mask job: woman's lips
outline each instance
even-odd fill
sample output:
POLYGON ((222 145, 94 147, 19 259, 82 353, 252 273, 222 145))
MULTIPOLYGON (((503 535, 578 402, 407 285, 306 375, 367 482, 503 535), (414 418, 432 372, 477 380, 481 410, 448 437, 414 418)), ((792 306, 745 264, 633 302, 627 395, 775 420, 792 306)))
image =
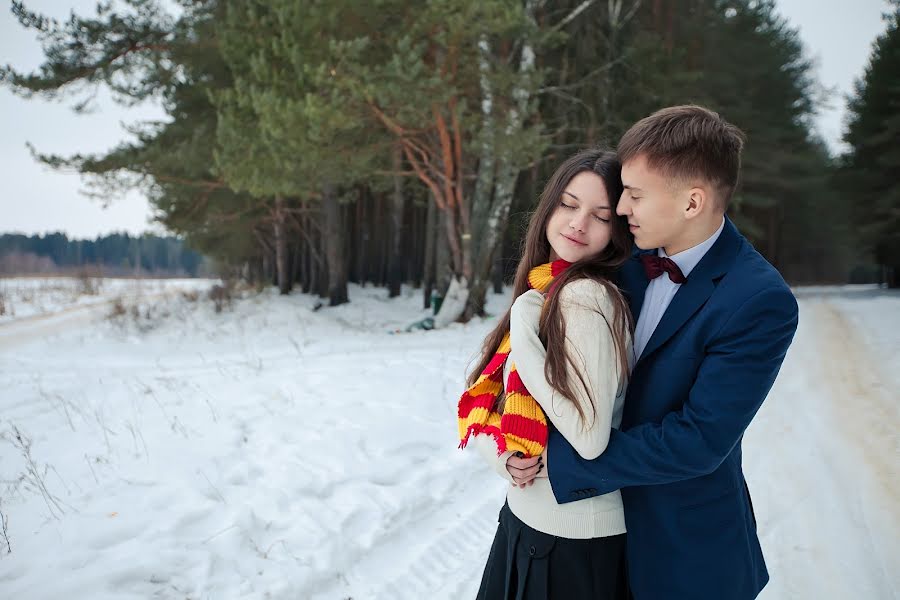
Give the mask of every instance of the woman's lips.
POLYGON ((569 237, 564 234, 561 234, 562 236, 563 237, 572 243, 578 246, 587 246, 587 244, 574 239, 569 237))

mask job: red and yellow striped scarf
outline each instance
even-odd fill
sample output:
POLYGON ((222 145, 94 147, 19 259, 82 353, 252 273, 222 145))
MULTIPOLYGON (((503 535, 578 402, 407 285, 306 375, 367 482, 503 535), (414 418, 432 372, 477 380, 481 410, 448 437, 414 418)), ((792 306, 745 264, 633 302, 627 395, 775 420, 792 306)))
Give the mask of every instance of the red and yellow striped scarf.
MULTIPOLYGON (((508 451, 520 451, 526 456, 536 456, 542 453, 547 444, 548 432, 547 420, 541 408, 528 391, 518 375, 515 365, 511 365, 505 388, 506 399, 502 416, 497 411, 498 400, 504 391, 503 378, 504 366, 510 351, 510 335, 508 330, 494 355, 473 385, 462 394, 458 406, 458 424, 461 448, 465 447, 472 434, 487 434, 493 436, 498 448, 498 454, 508 451)), ((570 264, 562 259, 534 267, 529 273, 528 280, 530 287, 544 293, 550 289, 554 281, 570 264)))

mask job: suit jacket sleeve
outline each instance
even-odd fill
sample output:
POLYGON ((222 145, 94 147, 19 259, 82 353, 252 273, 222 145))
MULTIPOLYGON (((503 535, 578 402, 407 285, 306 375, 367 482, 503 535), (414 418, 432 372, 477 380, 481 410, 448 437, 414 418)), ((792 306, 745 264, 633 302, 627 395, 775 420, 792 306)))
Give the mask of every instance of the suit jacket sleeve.
POLYGON ((688 397, 680 410, 671 412, 658 423, 645 423, 624 431, 613 431, 606 451, 595 460, 584 460, 559 436, 551 433, 548 449, 548 473, 557 502, 564 503, 630 486, 664 484, 693 478, 713 472, 729 454, 741 437, 774 383, 798 324, 798 308, 793 295, 785 287, 759 291, 737 309, 708 344, 706 353, 688 397), (575 490, 583 490, 576 498, 575 490))

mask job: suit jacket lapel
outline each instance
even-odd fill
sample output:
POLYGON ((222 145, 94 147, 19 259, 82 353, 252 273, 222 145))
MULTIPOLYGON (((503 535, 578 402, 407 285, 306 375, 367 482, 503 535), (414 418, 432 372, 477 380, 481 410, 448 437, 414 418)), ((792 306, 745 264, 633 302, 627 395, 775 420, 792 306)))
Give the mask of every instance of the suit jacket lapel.
POLYGON ((621 274, 621 288, 625 291, 631 312, 635 321, 638 319, 649 282, 647 279, 643 266, 640 260, 641 255, 649 253, 655 253, 655 250, 648 251, 636 250, 626 264, 622 267, 621 274))
POLYGON ((719 238, 688 276, 686 281, 676 293, 640 356, 639 361, 644 359, 670 339, 694 313, 702 307, 714 290, 718 282, 733 262, 741 246, 742 238, 730 220, 726 218, 726 223, 719 238))

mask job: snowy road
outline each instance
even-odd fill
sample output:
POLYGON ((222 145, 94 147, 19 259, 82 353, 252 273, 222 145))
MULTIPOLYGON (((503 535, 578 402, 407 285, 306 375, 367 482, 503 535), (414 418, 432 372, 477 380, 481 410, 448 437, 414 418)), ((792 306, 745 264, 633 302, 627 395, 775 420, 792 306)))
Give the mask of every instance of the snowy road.
POLYGON ((800 294, 801 316, 799 331, 775 387, 745 437, 745 469, 756 503, 762 542, 773 581, 760 598, 896 598, 900 592, 900 480, 897 476, 900 377, 884 368, 889 358, 874 350, 883 339, 893 337, 894 352, 900 349, 900 298, 865 292, 849 297, 829 292, 800 294))
MULTIPOLYGON (((57 335, 65 330, 87 325, 101 318, 108 313, 114 301, 109 299, 89 304, 72 306, 49 313, 33 315, 5 323, 0 323, 0 351, 8 352, 32 341, 57 335)), ((153 299, 159 299, 163 295, 155 295, 153 299)))
MULTIPOLYGON (((80 317, 61 329, 46 325, 58 317, 16 324, 18 332, 0 340, 0 511, 8 520, 8 536, 0 536, 0 598, 293 598, 336 599, 471 598, 476 590, 504 494, 504 483, 478 461, 477 453, 456 451, 455 407, 465 369, 491 321, 426 333, 390 334, 420 315, 418 293, 387 301, 382 290, 353 288, 351 305, 313 312, 311 297, 267 294, 238 301, 232 310, 216 315, 210 305, 174 297, 158 303, 152 316, 135 322, 80 317)), ((745 465, 772 579, 762 600, 894 598, 900 594, 900 491, 897 474, 900 379, 900 296, 876 290, 800 290, 801 325, 780 377, 745 439, 745 465)), ((492 297, 491 310, 501 311, 504 298, 492 297)))
POLYGON ((181 292, 207 288, 213 281, 198 279, 145 280, 139 279, 96 279, 97 295, 78 295, 80 280, 71 278, 15 278, 1 280, 0 290, 7 306, 0 321, 0 351, 9 351, 16 347, 37 339, 49 337, 62 331, 88 325, 109 313, 112 306, 117 299, 133 306, 140 302, 155 302, 181 292), (10 314, 13 304, 25 309, 25 316, 14 317, 10 314))

